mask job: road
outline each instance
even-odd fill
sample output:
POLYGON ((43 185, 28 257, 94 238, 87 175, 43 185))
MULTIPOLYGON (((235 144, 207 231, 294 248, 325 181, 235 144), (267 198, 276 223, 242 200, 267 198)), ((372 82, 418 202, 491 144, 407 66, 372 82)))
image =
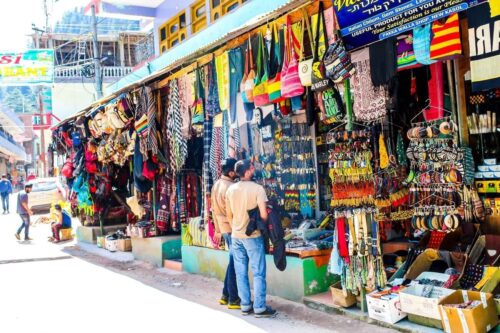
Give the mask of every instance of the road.
POLYGON ((0 215, 0 332, 10 333, 23 332, 37 333, 98 332, 114 333, 141 332, 283 332, 292 333, 313 332, 317 333, 354 331, 376 333, 394 331, 336 315, 328 315, 306 308, 302 305, 270 296, 270 304, 280 312, 276 319, 258 319, 251 316, 245 317, 235 310, 229 310, 217 304, 221 288, 219 281, 195 275, 155 268, 139 261, 119 262, 85 252, 72 242, 53 244, 46 241, 51 229, 46 225, 33 226, 30 235, 34 241, 24 242, 15 240, 14 233, 21 221, 16 214, 0 215))

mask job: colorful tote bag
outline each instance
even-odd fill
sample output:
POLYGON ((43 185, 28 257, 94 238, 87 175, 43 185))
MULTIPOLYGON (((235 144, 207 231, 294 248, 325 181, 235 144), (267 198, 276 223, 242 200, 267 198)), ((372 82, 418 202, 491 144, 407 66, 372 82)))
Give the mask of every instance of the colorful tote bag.
POLYGON ((268 67, 267 54, 261 33, 259 33, 258 38, 259 47, 258 51, 257 60, 257 75, 255 80, 255 84, 253 92, 254 98, 254 103, 256 107, 263 106, 270 104, 269 96, 268 91, 268 67))
POLYGON ((326 78, 326 72, 324 64, 322 60, 326 50, 326 39, 327 41, 323 12, 323 3, 319 1, 319 9, 316 30, 313 60, 311 78, 312 83, 311 88, 314 91, 323 91, 329 88, 331 85, 330 79, 326 78))
POLYGON ((281 89, 281 93, 283 97, 290 98, 300 96, 304 93, 304 86, 300 83, 298 60, 294 49, 293 38, 293 33, 292 28, 291 21, 290 17, 287 17, 287 23, 285 43, 285 57, 281 73, 281 81, 282 85, 281 89))

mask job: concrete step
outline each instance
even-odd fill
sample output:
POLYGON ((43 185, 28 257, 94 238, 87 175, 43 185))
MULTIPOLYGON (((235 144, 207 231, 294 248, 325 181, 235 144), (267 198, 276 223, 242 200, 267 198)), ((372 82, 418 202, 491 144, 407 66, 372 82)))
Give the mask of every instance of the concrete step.
POLYGON ((166 259, 168 260, 164 260, 164 268, 165 268, 177 271, 182 272, 182 261, 178 260, 170 260, 166 259))

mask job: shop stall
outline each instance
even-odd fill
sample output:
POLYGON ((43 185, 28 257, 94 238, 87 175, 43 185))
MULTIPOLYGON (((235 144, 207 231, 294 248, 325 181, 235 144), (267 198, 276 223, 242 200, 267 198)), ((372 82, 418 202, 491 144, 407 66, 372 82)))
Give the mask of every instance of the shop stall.
POLYGON ((93 230, 89 237, 84 226, 78 235, 81 240, 107 234, 115 224, 125 224, 134 256, 161 265, 164 261, 181 258, 183 270, 223 279, 228 257, 223 243, 218 243, 211 214, 211 185, 221 177, 221 163, 225 158, 250 159, 256 167, 255 181, 263 185, 274 211, 280 215, 285 235, 286 269, 271 245, 267 255, 269 292, 296 301, 304 300, 311 306, 347 311, 353 308, 377 321, 394 324, 402 320, 455 332, 458 324, 464 332, 492 330, 498 321, 500 221, 498 217, 500 162, 497 119, 500 99, 497 24, 495 1, 479 3, 462 1, 464 6, 454 7, 446 1, 413 8, 386 22, 378 11, 395 14, 393 2, 382 7, 371 4, 342 6, 326 0, 286 7, 232 33, 219 42, 152 77, 62 123, 54 132, 57 152, 68 157, 61 170, 71 188, 74 211, 93 230), (361 21, 366 26, 364 30, 355 25, 361 21))

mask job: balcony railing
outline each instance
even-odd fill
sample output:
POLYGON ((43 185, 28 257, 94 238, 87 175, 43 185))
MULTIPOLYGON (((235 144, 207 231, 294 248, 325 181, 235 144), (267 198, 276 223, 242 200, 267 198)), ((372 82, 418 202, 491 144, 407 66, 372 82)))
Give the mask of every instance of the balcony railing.
MULTIPOLYGON (((66 66, 62 67, 55 67, 55 79, 69 79, 82 78, 83 75, 82 70, 82 66, 66 66)), ((123 67, 105 66, 101 67, 103 78, 110 78, 117 79, 127 75, 132 72, 132 67, 123 67)))

